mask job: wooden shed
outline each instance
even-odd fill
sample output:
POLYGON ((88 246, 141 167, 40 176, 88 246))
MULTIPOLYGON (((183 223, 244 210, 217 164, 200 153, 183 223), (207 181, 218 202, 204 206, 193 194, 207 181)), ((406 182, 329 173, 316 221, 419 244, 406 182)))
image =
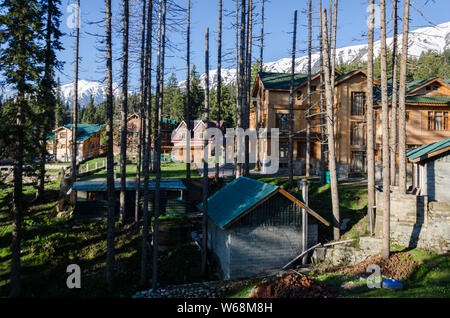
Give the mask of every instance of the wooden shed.
POLYGON ((297 199, 284 190, 276 186, 248 178, 241 177, 223 188, 208 199, 208 249, 216 255, 224 279, 233 279, 271 274, 279 271, 285 265, 303 251, 302 209, 305 209, 307 224, 307 244, 308 248, 317 244, 318 238, 318 222, 329 226, 328 222, 297 199))
POLYGON ((450 138, 434 143, 413 149, 407 151, 407 156, 409 160, 413 165, 413 184, 411 189, 415 195, 427 195, 429 201, 435 201, 450 202, 450 138))

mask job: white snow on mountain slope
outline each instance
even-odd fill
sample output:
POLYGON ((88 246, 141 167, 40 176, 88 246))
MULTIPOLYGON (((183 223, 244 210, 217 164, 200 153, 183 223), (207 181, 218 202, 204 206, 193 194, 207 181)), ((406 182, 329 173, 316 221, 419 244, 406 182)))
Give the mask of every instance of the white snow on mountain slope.
MULTIPOLYGON (((420 28, 409 33, 409 55, 413 57, 419 57, 421 53, 431 50, 437 52, 441 52, 446 49, 450 49, 450 22, 446 22, 435 27, 420 28)), ((342 63, 349 63, 356 60, 367 61, 367 44, 360 45, 350 46, 338 49, 336 51, 337 64, 342 63)), ((271 72, 288 73, 291 69, 291 58, 284 58, 277 61, 263 64, 266 72, 271 72)), ((305 56, 295 59, 295 71, 299 73, 307 73, 308 61, 308 57, 305 56)), ((236 73, 236 69, 222 69, 222 81, 226 84, 230 84, 235 82, 236 73)), ((313 73, 319 71, 320 65, 320 53, 314 53, 311 60, 313 73)), ((217 70, 210 71, 210 88, 216 88, 217 84, 217 70)), ((380 41, 374 42, 374 52, 377 57, 380 52, 380 41)), ((393 38, 387 38, 387 44, 392 50, 393 42, 393 38)), ((402 35, 398 36, 399 52, 402 46, 402 35)), ((206 76, 203 74, 200 78, 203 87, 206 76)), ((185 88, 185 81, 179 83, 180 87, 185 88)))
MULTIPOLYGON (((94 100, 94 105, 97 105, 102 102, 106 100, 106 93, 107 89, 106 84, 99 82, 90 81, 82 80, 78 80, 78 102, 81 107, 85 106, 89 103, 91 95, 94 100)), ((73 83, 69 83, 61 86, 61 96, 66 104, 73 105, 74 93, 74 87, 73 83)), ((116 97, 120 96, 121 90, 117 83, 113 83, 113 95, 116 97)))
MULTIPOLYGON (((450 49, 450 21, 436 26, 418 29, 410 32, 409 41, 409 56, 419 57, 421 53, 431 50, 441 52, 445 49, 450 49)), ((87 105, 92 94, 95 106, 106 100, 106 84, 98 82, 79 80, 79 103, 82 108, 87 105)), ((336 50, 337 63, 348 63, 360 59, 363 61, 367 61, 367 44, 358 45, 341 48, 336 50)), ((291 66, 291 58, 285 58, 277 61, 264 64, 265 71, 286 73, 290 72, 291 66)), ((63 99, 66 104, 73 105, 73 83, 60 86, 63 99)), ((236 69, 222 69, 222 81, 225 85, 234 83, 236 76, 236 69)), ((295 67, 295 71, 299 73, 307 73, 307 56, 296 58, 295 67)), ((218 70, 210 70, 210 88, 214 90, 217 86, 218 70)), ((312 55, 312 68, 313 72, 318 72, 320 64, 320 55, 317 53, 312 55)), ((119 97, 121 92, 120 86, 115 82, 113 85, 113 92, 115 97, 119 97)), ((376 56, 380 51, 380 41, 374 42, 376 56)), ((200 76, 201 86, 204 86, 206 76, 204 74, 200 76)), ((7 90, 3 92, 4 97, 14 96, 11 92, 7 90)), ((388 46, 392 48, 393 39, 388 37, 387 42, 388 46)), ((185 80, 179 83, 179 88, 185 88, 185 80)), ((401 51, 402 36, 400 35, 398 39, 401 51)))

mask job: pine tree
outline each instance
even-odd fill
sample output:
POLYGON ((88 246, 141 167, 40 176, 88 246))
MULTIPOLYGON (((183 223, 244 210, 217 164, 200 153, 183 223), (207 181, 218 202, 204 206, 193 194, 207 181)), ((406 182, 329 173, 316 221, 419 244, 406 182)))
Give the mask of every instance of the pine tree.
MULTIPOLYGON (((222 56, 222 0, 219 0, 219 17, 218 40, 218 66, 217 71, 218 73, 217 86, 217 122, 219 126, 221 123, 221 104, 222 82, 221 74, 222 56)), ((218 182, 219 176, 219 162, 217 162, 215 166, 215 178, 216 182, 218 182)))
POLYGON ((38 93, 38 105, 41 111, 42 118, 39 122, 41 126, 39 161, 39 171, 38 186, 35 198, 40 199, 44 193, 45 175, 45 166, 47 154, 47 135, 51 132, 54 125, 55 118, 56 100, 54 90, 57 84, 54 78, 54 73, 55 69, 61 67, 56 57, 55 51, 62 49, 59 39, 61 35, 59 28, 61 12, 59 10, 60 0, 47 0, 43 4, 42 11, 46 12, 46 17, 45 36, 45 48, 43 52, 44 68, 44 73, 40 85, 38 93))
POLYGON ((11 109, 10 115, 14 116, 15 120, 8 128, 12 138, 8 140, 6 146, 10 148, 14 160, 13 177, 12 216, 11 271, 11 287, 10 296, 19 297, 21 292, 20 273, 21 261, 20 257, 21 251, 22 221, 24 208, 23 185, 24 153, 26 115, 31 111, 29 102, 27 98, 33 93, 41 70, 41 51, 36 42, 42 39, 41 29, 41 11, 37 2, 29 0, 5 0, 0 5, 0 24, 2 28, 0 35, 0 69, 3 74, 5 82, 16 90, 16 97, 8 102, 11 109))

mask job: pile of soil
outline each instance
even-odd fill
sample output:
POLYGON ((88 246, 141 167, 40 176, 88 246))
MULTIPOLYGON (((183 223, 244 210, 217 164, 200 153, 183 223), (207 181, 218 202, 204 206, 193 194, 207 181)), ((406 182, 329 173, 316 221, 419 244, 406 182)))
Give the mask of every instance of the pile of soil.
POLYGON ((333 297, 332 291, 325 286, 318 283, 314 280, 296 273, 292 274, 285 274, 280 277, 272 279, 265 279, 253 289, 250 295, 250 298, 328 298, 333 297))
POLYGON ((353 266, 346 267, 338 270, 337 272, 341 274, 358 275, 363 274, 367 274, 367 269, 370 265, 375 264, 379 265, 382 270, 382 275, 388 278, 398 280, 402 280, 408 278, 414 271, 418 264, 413 259, 410 254, 400 253, 396 253, 391 256, 388 260, 384 260, 381 256, 371 259, 353 266))

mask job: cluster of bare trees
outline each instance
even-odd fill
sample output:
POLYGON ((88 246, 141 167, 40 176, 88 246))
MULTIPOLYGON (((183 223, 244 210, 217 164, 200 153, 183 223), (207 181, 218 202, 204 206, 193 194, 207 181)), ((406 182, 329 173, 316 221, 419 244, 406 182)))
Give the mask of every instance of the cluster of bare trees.
MULTIPOLYGON (((393 58, 391 108, 391 116, 389 116, 389 104, 387 58, 387 48, 386 39, 387 35, 386 10, 386 0, 380 0, 380 7, 381 66, 382 128, 382 157, 383 193, 382 197, 384 210, 383 215, 383 244, 382 254, 384 258, 388 258, 390 254, 390 201, 391 185, 396 185, 397 159, 397 142, 398 144, 398 155, 399 175, 398 180, 399 190, 402 194, 406 192, 406 114, 405 110, 406 92, 406 81, 408 46, 409 18, 410 0, 404 0, 403 36, 402 50, 400 64, 400 76, 398 84, 397 53, 393 53, 393 58)), ((374 128, 373 89, 373 51, 375 11, 375 1, 370 0, 368 63, 367 73, 368 79, 367 127, 368 193, 368 213, 372 213, 375 202, 375 151, 374 128)), ((398 16, 398 0, 393 0, 393 27, 394 33, 393 52, 397 52, 398 16)))

